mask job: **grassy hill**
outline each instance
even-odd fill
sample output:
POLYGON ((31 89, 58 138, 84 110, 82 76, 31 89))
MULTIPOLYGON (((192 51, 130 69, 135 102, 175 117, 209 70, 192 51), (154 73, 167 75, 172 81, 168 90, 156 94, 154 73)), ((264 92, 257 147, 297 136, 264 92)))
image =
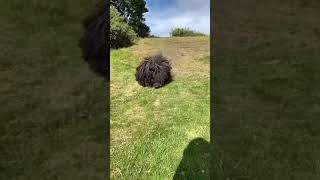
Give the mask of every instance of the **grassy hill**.
POLYGON ((94 1, 82 0, 76 2, 68 0, 42 1, 41 0, 23 1, 16 0, 8 1, 0 0, 0 20, 1 24, 0 31, 0 105, 0 179, 80 179, 104 179, 106 174, 105 158, 106 130, 105 120, 106 116, 106 82, 90 71, 87 65, 81 57, 78 41, 81 33, 81 21, 94 1))
POLYGON ((213 155, 211 176, 216 179, 232 179, 289 180, 310 179, 315 180, 320 178, 320 148, 319 117, 320 113, 319 92, 320 68, 319 53, 320 45, 319 41, 320 17, 318 12, 320 5, 319 1, 290 0, 278 1, 258 1, 250 0, 240 1, 231 0, 227 1, 217 1, 213 7, 215 37, 214 42, 216 49, 213 62, 214 93, 213 102, 214 112, 212 153, 213 155))
POLYGON ((210 66, 209 50, 210 46, 209 37, 182 37, 180 38, 151 38, 143 39, 130 48, 115 50, 111 50, 111 113, 111 179, 171 179, 175 176, 175 180, 184 177, 208 179, 208 149, 210 134, 209 106, 210 100, 210 78, 209 74, 210 66), (173 69, 173 81, 161 89, 142 88, 135 80, 135 69, 143 57, 155 53, 161 53, 170 59, 173 69))

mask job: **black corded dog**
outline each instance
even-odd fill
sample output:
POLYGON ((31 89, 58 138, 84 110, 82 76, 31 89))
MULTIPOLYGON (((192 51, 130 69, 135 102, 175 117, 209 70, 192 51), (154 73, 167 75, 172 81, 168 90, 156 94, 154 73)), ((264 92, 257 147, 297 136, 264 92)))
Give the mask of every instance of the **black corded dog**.
POLYGON ((109 41, 108 37, 109 31, 109 1, 101 0, 97 5, 93 13, 84 19, 83 24, 84 33, 80 41, 79 45, 82 51, 82 56, 89 65, 93 71, 109 80, 110 77, 109 72, 109 63, 110 65, 109 58, 110 54, 109 47, 109 41))
POLYGON ((157 55, 153 56, 145 57, 143 61, 142 61, 136 69, 136 74, 135 74, 137 82, 144 87, 151 87, 158 88, 163 86, 170 81, 171 81, 171 66, 169 62, 166 58, 161 55, 157 55))

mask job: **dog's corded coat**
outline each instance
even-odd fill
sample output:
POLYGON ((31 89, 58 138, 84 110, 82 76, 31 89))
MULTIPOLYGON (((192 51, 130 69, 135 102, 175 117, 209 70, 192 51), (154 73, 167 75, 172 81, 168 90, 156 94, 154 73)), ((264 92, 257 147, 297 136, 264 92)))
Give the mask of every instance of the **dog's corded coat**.
POLYGON ((154 55, 156 56, 151 56, 145 57, 143 61, 140 63, 136 69, 136 74, 135 74, 137 82, 142 86, 145 87, 151 87, 158 88, 163 86, 170 81, 171 81, 171 70, 172 68, 169 61, 164 57, 161 55, 154 55))
POLYGON ((98 3, 92 14, 85 18, 83 22, 83 27, 84 31, 83 36, 80 40, 79 45, 82 51, 82 56, 89 65, 92 70, 98 74, 108 79, 109 81, 109 64, 110 66, 109 58, 110 54, 109 49, 109 41, 108 37, 109 31, 109 5, 108 1, 103 0, 99 3, 98 3))

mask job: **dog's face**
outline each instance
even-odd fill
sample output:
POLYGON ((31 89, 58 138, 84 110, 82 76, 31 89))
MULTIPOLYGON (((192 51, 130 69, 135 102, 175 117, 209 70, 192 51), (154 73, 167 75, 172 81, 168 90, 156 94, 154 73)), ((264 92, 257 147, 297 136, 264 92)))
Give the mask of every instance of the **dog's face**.
POLYGON ((170 81, 171 77, 171 66, 168 60, 164 57, 160 55, 155 55, 157 56, 152 56, 144 58, 144 61, 135 69, 137 70, 136 75, 136 79, 140 85, 144 86, 145 87, 150 87, 159 88, 166 84, 166 83, 170 81))

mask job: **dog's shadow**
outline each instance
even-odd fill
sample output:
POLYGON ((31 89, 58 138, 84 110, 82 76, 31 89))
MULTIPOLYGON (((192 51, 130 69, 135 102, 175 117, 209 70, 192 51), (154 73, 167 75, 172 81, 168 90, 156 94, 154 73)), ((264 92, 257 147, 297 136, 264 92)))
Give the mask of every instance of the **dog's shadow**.
POLYGON ((192 180, 196 179, 199 180, 209 180, 209 158, 210 160, 209 150, 210 146, 209 142, 202 138, 196 138, 191 141, 185 149, 183 153, 183 157, 177 169, 173 178, 173 180, 188 180, 188 179, 192 180))

